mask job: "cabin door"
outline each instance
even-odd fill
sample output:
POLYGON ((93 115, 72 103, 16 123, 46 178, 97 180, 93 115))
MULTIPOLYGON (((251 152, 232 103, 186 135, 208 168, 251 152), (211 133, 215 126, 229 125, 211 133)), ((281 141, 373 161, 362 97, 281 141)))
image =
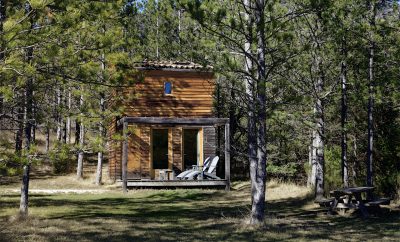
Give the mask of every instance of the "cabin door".
POLYGON ((201 144, 201 134, 200 129, 183 129, 183 152, 184 162, 183 166, 185 170, 190 169, 191 169, 193 165, 202 165, 202 157, 201 144))

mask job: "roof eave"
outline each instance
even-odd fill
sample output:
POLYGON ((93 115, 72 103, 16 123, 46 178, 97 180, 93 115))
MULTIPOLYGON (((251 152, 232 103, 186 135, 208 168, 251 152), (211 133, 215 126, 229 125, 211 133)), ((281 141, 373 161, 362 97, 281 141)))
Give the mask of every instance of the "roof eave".
POLYGON ((200 72, 209 73, 213 73, 213 71, 212 69, 202 68, 192 69, 194 68, 165 68, 147 67, 135 67, 135 69, 140 70, 145 70, 150 71, 154 70, 165 71, 185 72, 200 72))

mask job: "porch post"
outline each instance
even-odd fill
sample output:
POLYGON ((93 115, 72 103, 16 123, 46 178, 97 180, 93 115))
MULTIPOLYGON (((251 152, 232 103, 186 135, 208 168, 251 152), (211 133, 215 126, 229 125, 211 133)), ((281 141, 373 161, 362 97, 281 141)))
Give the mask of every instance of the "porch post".
POLYGON ((229 123, 226 123, 225 126, 225 172, 226 186, 225 190, 228 191, 230 190, 230 128, 229 123))
POLYGON ((123 124, 123 138, 122 157, 122 184, 123 192, 126 193, 127 193, 127 168, 128 150, 128 141, 127 132, 128 124, 124 119, 123 124))

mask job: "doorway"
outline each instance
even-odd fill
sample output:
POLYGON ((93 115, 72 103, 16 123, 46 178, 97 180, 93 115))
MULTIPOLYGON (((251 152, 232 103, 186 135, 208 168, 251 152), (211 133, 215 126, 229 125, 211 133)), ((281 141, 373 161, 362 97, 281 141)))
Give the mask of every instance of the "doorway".
POLYGON ((153 129, 152 132, 152 169, 167 169, 169 168, 168 159, 169 158, 168 151, 169 149, 168 144, 169 144, 168 140, 169 134, 168 136, 169 130, 167 129, 153 129))
POLYGON ((184 169, 191 169, 193 165, 200 165, 202 164, 201 159, 201 148, 199 144, 200 144, 200 130, 198 129, 183 129, 183 153, 184 169))

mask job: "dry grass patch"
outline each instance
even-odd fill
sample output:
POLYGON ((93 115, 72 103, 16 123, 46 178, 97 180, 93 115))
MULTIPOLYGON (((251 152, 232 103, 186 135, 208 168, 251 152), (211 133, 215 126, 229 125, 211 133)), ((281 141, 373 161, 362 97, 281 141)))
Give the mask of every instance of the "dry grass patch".
MULTIPOLYGON (((61 190, 65 189, 78 190, 114 190, 120 188, 114 183, 109 178, 106 174, 108 174, 107 167, 105 164, 103 167, 103 184, 99 186, 95 184, 95 173, 93 172, 84 174, 84 179, 78 180, 75 174, 59 175, 53 175, 50 170, 46 171, 41 170, 39 176, 36 171, 32 171, 32 177, 30 181, 30 189, 33 190, 39 189, 40 190, 61 190)), ((21 176, 13 177, 13 182, 10 182, 7 184, 0 185, 0 194, 5 191, 15 191, 19 192, 20 186, 20 182, 21 176)))

